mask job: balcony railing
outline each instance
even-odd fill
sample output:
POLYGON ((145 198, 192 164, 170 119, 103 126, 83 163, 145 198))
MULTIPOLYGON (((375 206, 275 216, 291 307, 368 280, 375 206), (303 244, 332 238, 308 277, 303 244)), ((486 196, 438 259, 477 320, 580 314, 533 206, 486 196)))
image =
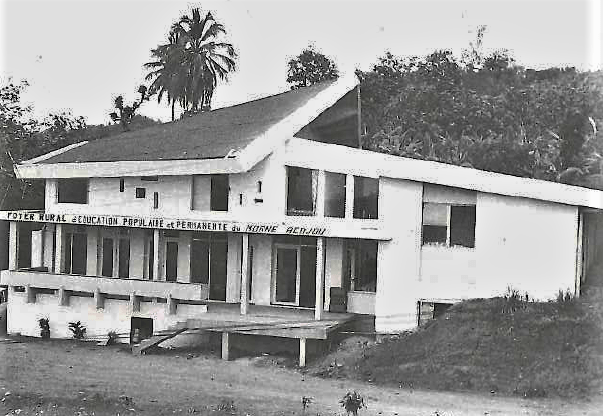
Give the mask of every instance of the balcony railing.
POLYGON ((196 283, 184 283, 130 279, 68 275, 28 270, 19 270, 15 271, 3 270, 0 274, 0 284, 15 287, 28 287, 38 289, 62 290, 76 292, 92 293, 99 292, 104 295, 132 296, 155 298, 170 298, 187 301, 198 301, 207 300, 209 292, 208 285, 196 283))

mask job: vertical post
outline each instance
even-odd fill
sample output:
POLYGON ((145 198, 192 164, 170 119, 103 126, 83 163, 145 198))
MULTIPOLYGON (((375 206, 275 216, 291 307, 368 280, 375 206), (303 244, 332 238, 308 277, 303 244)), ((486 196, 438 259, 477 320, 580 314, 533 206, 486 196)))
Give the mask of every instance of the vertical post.
POLYGON ((320 169, 317 173, 317 181, 316 208, 315 212, 317 217, 324 217, 325 211, 325 171, 320 169))
POLYGON ((249 234, 245 232, 242 236, 242 257, 241 272, 240 311, 241 315, 246 315, 248 311, 248 301, 249 279, 248 273, 249 255, 249 234))
POLYGON ((323 294, 324 272, 324 237, 318 237, 317 240, 316 265, 316 288, 315 311, 315 320, 321 320, 323 315, 323 294))
POLYGON ((160 229, 154 229, 153 232, 153 254, 152 252, 153 258, 153 280, 159 281, 160 279, 161 262, 160 255, 161 252, 160 247, 160 229))
POLYGON ((8 270, 16 270, 18 267, 18 223, 12 220, 9 224, 9 257, 8 270))
POLYGON ((577 241, 576 258, 576 268, 575 287, 575 291, 574 295, 577 296, 581 295, 581 286, 583 270, 583 241, 584 219, 584 215, 578 207, 577 241))
POLYGON ((53 259, 54 241, 54 224, 46 223, 44 231, 44 241, 43 246, 44 250, 43 259, 43 266, 46 267, 49 272, 53 272, 54 257, 53 259))
POLYGON ((346 186, 345 191, 346 189, 345 202, 345 218, 349 219, 353 218, 354 206, 354 176, 350 174, 346 174, 346 186))
POLYGON ((87 239, 87 254, 86 275, 91 276, 96 276, 100 274, 98 268, 99 239, 99 231, 100 227, 86 227, 87 239))
POLYGON ((55 254, 54 269, 54 273, 61 273, 64 268, 64 257, 63 253, 64 249, 63 226, 62 224, 57 224, 55 228, 55 254))
POLYGON ((167 309, 168 315, 175 315, 177 312, 177 300, 173 298, 171 293, 169 293, 167 299, 167 309))
POLYGON ((70 299, 69 295, 65 289, 64 286, 60 286, 58 290, 58 302, 59 306, 69 306, 69 299, 70 299))
POLYGON ((306 365, 306 338, 300 338, 299 341, 299 367, 305 367, 306 365))
POLYGON ((229 359, 229 333, 227 332, 223 332, 222 335, 222 359, 228 361, 229 359))
POLYGON ((101 290, 97 287, 94 292, 94 297, 96 308, 97 309, 103 309, 104 307, 104 297, 100 291, 101 290))

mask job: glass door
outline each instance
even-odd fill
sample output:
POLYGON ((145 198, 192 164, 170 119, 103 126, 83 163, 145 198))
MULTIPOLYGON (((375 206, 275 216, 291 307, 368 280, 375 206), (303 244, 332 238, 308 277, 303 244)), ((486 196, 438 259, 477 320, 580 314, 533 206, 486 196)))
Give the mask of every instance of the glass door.
POLYGON ((273 304, 279 304, 297 306, 299 305, 300 291, 300 269, 299 265, 300 259, 300 247, 293 245, 286 245, 276 244, 274 250, 275 266, 273 284, 273 304))

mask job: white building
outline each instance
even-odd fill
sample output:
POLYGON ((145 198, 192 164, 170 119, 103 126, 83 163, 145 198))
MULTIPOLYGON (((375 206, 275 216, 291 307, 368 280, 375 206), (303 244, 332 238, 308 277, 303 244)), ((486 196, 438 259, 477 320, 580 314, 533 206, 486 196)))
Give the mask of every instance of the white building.
POLYGON ((38 336, 37 317, 49 316, 53 336, 68 336, 67 322, 81 319, 91 333, 106 334, 109 330, 130 331, 135 318, 151 318, 154 331, 173 328, 176 323, 204 316, 224 304, 236 304, 237 315, 269 315, 292 310, 311 311, 318 322, 333 318, 329 311, 375 316, 374 327, 379 334, 415 328, 420 314, 462 299, 502 295, 508 286, 542 299, 554 298, 561 288, 578 292, 596 258, 597 211, 603 208, 603 193, 577 187, 386 155, 358 149, 360 105, 356 83, 340 79, 153 127, 87 143, 80 143, 20 164, 17 173, 24 178, 43 179, 47 185, 44 212, 0 212, 0 219, 10 221, 9 269, 0 274, 0 284, 10 286, 8 332, 38 336))

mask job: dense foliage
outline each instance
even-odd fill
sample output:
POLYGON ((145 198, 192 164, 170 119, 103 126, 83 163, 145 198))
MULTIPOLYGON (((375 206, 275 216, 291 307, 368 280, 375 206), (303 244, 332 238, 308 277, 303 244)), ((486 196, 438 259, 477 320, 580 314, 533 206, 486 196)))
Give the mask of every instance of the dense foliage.
POLYGON ((186 112, 204 111, 211 109, 211 102, 218 80, 224 80, 230 72, 234 71, 236 55, 233 45, 220 39, 227 33, 224 26, 216 21, 210 11, 203 18, 198 8, 193 8, 190 16, 186 14, 173 24, 168 35, 168 42, 152 50, 152 56, 154 60, 143 66, 150 71, 146 78, 153 81, 148 92, 152 95, 157 93, 158 101, 165 95, 172 108, 172 120, 174 120, 174 108, 177 101, 186 112))
MULTIPOLYGON (((23 104, 21 100, 21 96, 28 82, 15 83, 9 82, 0 87, 0 209, 28 209, 41 208, 43 204, 43 184, 39 181, 35 181, 17 178, 13 168, 14 164, 64 147, 85 140, 89 141, 120 133, 122 129, 119 124, 111 125, 101 125, 87 126, 83 117, 75 117, 69 113, 54 113, 41 120, 37 120, 32 113, 32 108, 23 104)), ((129 121, 129 129, 139 129, 158 123, 146 117, 135 115, 129 121)))
POLYGON ((537 71, 518 67, 507 51, 497 51, 487 56, 480 54, 481 39, 478 34, 478 42, 458 60, 450 51, 436 51, 425 57, 399 58, 387 52, 369 72, 356 72, 361 80, 363 106, 364 148, 407 157, 438 161, 508 174, 603 188, 601 165, 603 146, 602 133, 596 129, 603 121, 603 110, 601 73, 581 72, 571 68, 553 68, 537 71))
POLYGON ((336 79, 339 74, 335 63, 328 57, 317 51, 311 45, 302 51, 298 56, 288 62, 287 82, 290 84, 292 89, 309 86, 319 82, 336 79))

